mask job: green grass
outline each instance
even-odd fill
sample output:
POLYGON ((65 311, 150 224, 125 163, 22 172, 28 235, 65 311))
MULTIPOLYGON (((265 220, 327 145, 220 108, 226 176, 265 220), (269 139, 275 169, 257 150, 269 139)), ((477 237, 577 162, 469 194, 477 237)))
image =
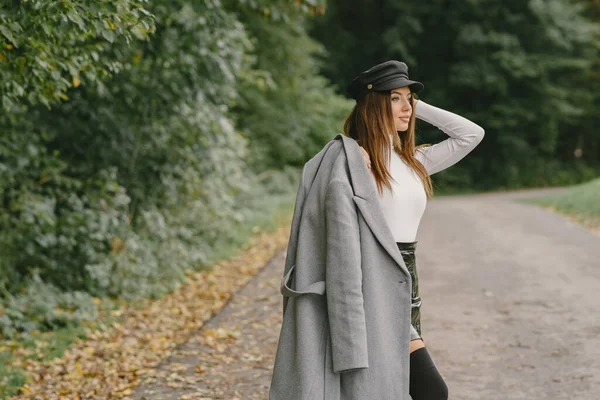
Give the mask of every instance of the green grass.
POLYGON ((6 399, 17 394, 20 387, 22 387, 26 382, 26 377, 22 369, 10 366, 9 363, 13 357, 11 352, 2 351, 0 354, 0 395, 2 399, 6 399))
POLYGON ((226 241, 216 242, 212 248, 213 253, 209 257, 211 264, 238 254, 244 250, 244 246, 252 235, 261 232, 271 232, 275 230, 282 224, 291 221, 295 200, 295 192, 279 195, 271 195, 263 200, 265 212, 250 213, 248 223, 242 226, 226 241), (270 209, 270 212, 265 211, 270 209))
POLYGON ((26 383, 26 376, 24 370, 16 366, 12 366, 14 359, 17 357, 22 361, 33 359, 37 361, 48 360, 61 356, 65 350, 76 338, 85 336, 83 327, 74 327, 72 328, 62 328, 51 333, 40 334, 14 340, 9 343, 4 345, 2 351, 0 351, 0 396, 4 399, 17 394, 20 387, 26 383))
MULTIPOLYGON (((19 336, 9 341, 0 342, 0 398, 4 400, 18 394, 19 390, 26 382, 25 370, 19 366, 12 366, 16 360, 22 362, 26 360, 47 361, 62 356, 67 348, 78 339, 86 339, 85 326, 70 326, 47 332, 38 332, 25 336, 19 336)), ((105 330, 115 322, 121 321, 122 317, 112 316, 109 311, 117 309, 124 303, 120 300, 104 299, 100 308, 108 316, 105 320, 87 324, 94 329, 105 330)))
POLYGON ((596 230, 600 228, 600 177, 588 182, 573 186, 565 192, 532 199, 521 200, 528 203, 540 205, 572 218, 585 226, 596 230))

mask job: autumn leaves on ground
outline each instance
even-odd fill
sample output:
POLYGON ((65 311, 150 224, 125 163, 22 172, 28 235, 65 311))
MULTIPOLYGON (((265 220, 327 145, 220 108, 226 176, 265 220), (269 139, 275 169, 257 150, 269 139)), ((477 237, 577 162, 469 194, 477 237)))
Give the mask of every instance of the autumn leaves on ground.
MULTIPOLYGON (((247 283, 287 242, 289 225, 284 224, 275 231, 262 233, 254 237, 238 255, 215 265, 211 272, 193 272, 188 274, 187 282, 174 292, 154 301, 145 301, 112 312, 113 316, 120 316, 122 320, 107 328, 102 322, 111 315, 103 315, 94 328, 87 328, 86 339, 78 341, 68 348, 62 357, 47 362, 21 361, 29 376, 27 383, 15 399, 58 399, 127 398, 143 377, 154 374, 153 368, 162 360, 168 357, 175 348, 183 343, 209 319, 225 305, 234 291, 247 283)), ((217 341, 211 342, 210 337, 236 336, 235 332, 218 331, 207 332, 207 345, 221 346, 217 341)), ((205 366, 197 365, 197 374, 203 374, 205 366)), ((3 347, 10 347, 10 343, 5 343, 3 347)))

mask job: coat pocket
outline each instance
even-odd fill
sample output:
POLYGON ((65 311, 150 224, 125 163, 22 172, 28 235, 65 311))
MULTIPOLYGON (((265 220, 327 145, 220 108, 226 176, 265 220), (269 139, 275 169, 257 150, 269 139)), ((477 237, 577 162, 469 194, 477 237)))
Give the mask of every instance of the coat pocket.
POLYGON ((297 297, 301 295, 309 294, 313 294, 322 295, 325 293, 325 281, 319 281, 311 284, 301 289, 292 289, 293 273, 295 269, 295 263, 285 275, 282 280, 280 286, 280 290, 281 294, 285 297, 297 297))

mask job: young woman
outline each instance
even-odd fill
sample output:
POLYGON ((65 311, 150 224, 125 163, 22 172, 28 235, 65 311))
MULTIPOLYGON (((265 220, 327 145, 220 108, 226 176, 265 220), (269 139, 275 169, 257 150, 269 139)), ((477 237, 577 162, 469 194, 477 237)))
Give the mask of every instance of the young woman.
POLYGON ((360 144, 366 161, 378 188, 380 204, 387 222, 412 278, 412 298, 410 360, 410 394, 413 400, 439 400, 448 398, 448 388, 428 353, 421 334, 420 311, 422 302, 420 297, 415 252, 417 243, 416 236, 420 221, 426 206, 426 199, 433 195, 430 176, 451 166, 464 157, 484 138, 484 130, 476 124, 458 115, 415 99, 412 94, 421 91, 424 87, 422 83, 408 79, 408 69, 405 63, 392 60, 375 66, 356 77, 348 88, 348 92, 357 102, 344 125, 345 134, 353 138, 360 144), (415 146, 415 117, 432 124, 451 137, 434 145, 415 146))
POLYGON ((283 317, 269 394, 269 400, 440 400, 448 398, 448 389, 428 354, 421 335, 419 287, 415 261, 416 233, 427 199, 432 193, 430 175, 449 167, 462 158, 480 142, 484 132, 479 126, 460 116, 414 99, 412 94, 423 89, 421 82, 409 80, 407 64, 393 60, 375 66, 357 76, 349 86, 348 92, 357 102, 346 121, 343 134, 338 134, 305 164, 298 189, 281 285, 283 300, 283 317), (444 131, 450 138, 432 146, 415 146, 414 130, 415 118, 423 119, 444 131))

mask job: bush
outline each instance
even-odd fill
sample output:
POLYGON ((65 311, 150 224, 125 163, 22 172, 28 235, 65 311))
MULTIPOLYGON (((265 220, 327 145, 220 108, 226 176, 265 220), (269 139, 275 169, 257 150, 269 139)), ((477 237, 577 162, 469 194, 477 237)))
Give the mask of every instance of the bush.
MULTIPOLYGON (((335 135, 338 111, 345 107, 346 101, 334 95, 327 82, 315 75, 304 48, 294 48, 298 44, 313 46, 301 27, 303 19, 294 15, 311 12, 315 7, 279 1, 240 2, 200 2, 156 0, 141 7, 126 0, 110 0, 101 4, 34 2, 4 7, 1 21, 14 27, 10 34, 26 57, 50 58, 60 69, 27 82, 26 97, 13 90, 22 77, 14 71, 18 62, 13 53, 0 64, 0 75, 13 83, 3 86, 2 96, 9 99, 0 123, 5 129, 0 132, 0 236, 0 276, 3 336, 79 322, 94 315, 93 297, 116 297, 127 299, 158 297, 181 284, 188 269, 206 268, 247 239, 255 225, 268 224, 274 210, 289 203, 289 193, 295 193, 294 177, 298 171, 285 166, 298 164, 335 135), (261 32, 283 32, 277 43, 303 59, 290 74, 289 64, 259 63, 256 55, 277 53, 261 32), (257 149, 278 136, 274 129, 282 129, 266 163, 260 162, 257 149), (275 91, 263 92, 253 76, 268 76, 279 85, 275 91), (41 55, 51 41, 67 50, 41 55), (95 7, 111 9, 101 18, 88 12, 95 7), (62 7, 78 13, 83 26, 64 13, 62 7), (257 96, 243 99, 242 89, 257 96), (122 24, 111 28, 113 19, 121 18, 122 24), (289 153, 292 157, 276 158, 275 154, 289 153), (334 116, 325 110, 333 103, 334 116), (269 6, 269 17, 265 17, 263 6, 269 6), (37 3, 37 12, 25 13, 37 3), (44 23, 52 25, 44 34, 44 23), (114 12, 115 3, 124 7, 114 12), (99 56, 99 63, 88 64, 99 56), (301 151, 291 152, 289 145, 301 151)), ((35 74, 35 65, 25 64, 25 76, 35 74)))

